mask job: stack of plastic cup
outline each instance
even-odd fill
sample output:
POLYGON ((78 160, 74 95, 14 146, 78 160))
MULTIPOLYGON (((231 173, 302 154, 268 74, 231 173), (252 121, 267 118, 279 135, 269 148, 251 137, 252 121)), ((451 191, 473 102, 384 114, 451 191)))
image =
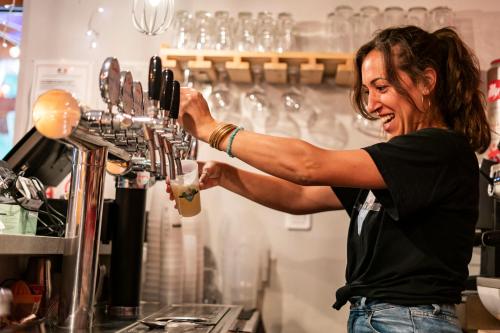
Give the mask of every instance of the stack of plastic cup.
POLYGON ((159 301, 158 295, 158 291, 160 284, 160 219, 148 219, 147 240, 147 257, 145 271, 145 279, 143 287, 143 299, 147 301, 151 301, 155 302, 159 301))
POLYGON ((203 239, 202 226, 205 214, 200 214, 195 217, 183 219, 184 243, 185 258, 184 295, 184 302, 201 302, 203 298, 203 290, 204 286, 203 282, 204 266, 204 244, 203 239))
MULTIPOLYGON (((159 295, 158 291, 160 287, 160 260, 161 250, 160 246, 161 242, 161 214, 151 211, 148 218, 146 251, 146 263, 144 271, 144 282, 142 292, 143 293, 142 297, 145 301, 158 302, 159 300, 159 295)), ((149 191, 152 193, 150 202, 152 207, 161 207, 164 203, 168 201, 167 195, 163 187, 155 186, 149 191)))
POLYGON ((171 203, 163 212, 161 227, 161 254, 160 289, 160 304, 170 304, 183 303, 184 267, 184 259, 183 230, 180 217, 171 203))

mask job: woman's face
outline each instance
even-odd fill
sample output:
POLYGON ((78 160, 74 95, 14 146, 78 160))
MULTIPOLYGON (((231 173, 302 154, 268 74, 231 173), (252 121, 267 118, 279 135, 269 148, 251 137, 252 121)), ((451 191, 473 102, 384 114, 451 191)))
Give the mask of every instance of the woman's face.
POLYGON ((361 69, 363 94, 365 99, 367 111, 381 118, 383 128, 389 138, 415 131, 421 128, 429 127, 428 116, 428 112, 423 112, 424 108, 421 90, 414 84, 406 73, 398 70, 402 85, 416 104, 417 108, 409 100, 397 92, 387 79, 383 55, 379 50, 372 50, 363 61, 361 69))

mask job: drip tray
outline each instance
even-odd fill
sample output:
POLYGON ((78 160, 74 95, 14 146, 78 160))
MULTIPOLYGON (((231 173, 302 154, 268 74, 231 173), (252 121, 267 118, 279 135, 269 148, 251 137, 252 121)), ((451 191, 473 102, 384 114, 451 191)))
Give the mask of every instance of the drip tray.
POLYGON ((162 327, 154 327, 140 322, 159 323, 164 323, 170 320, 177 321, 180 323, 193 323, 192 328, 188 331, 199 333, 208 333, 227 332, 233 325, 242 309, 240 306, 203 304, 180 304, 167 306, 147 317, 119 331, 121 333, 154 332, 165 332, 166 330, 162 327))

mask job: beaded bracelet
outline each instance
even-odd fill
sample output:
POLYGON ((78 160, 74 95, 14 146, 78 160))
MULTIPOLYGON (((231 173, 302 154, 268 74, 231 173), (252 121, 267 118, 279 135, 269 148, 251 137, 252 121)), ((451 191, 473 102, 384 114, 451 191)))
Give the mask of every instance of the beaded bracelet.
POLYGON ((227 155, 233 158, 234 156, 232 153, 232 146, 234 139, 236 135, 240 130, 244 130, 244 128, 242 127, 238 127, 234 129, 229 138, 229 140, 226 151, 227 155))

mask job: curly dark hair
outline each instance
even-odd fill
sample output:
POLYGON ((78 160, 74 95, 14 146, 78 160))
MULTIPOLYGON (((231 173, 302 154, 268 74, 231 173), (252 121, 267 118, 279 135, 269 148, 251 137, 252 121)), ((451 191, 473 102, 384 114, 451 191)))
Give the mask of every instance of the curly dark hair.
POLYGON ((370 41, 361 47, 357 52, 355 58, 355 79, 352 99, 355 107, 365 118, 374 119, 367 110, 363 97, 361 67, 366 56, 373 50, 379 50, 384 57, 387 79, 397 92, 408 99, 412 103, 416 105, 402 84, 397 70, 405 72, 415 84, 425 82, 424 70, 432 67, 438 75, 434 91, 430 95, 432 105, 449 128, 465 135, 473 149, 483 153, 489 146, 491 139, 491 134, 485 111, 485 98, 480 89, 480 72, 477 58, 452 28, 443 28, 431 33, 415 26, 406 26, 382 30, 370 41))

